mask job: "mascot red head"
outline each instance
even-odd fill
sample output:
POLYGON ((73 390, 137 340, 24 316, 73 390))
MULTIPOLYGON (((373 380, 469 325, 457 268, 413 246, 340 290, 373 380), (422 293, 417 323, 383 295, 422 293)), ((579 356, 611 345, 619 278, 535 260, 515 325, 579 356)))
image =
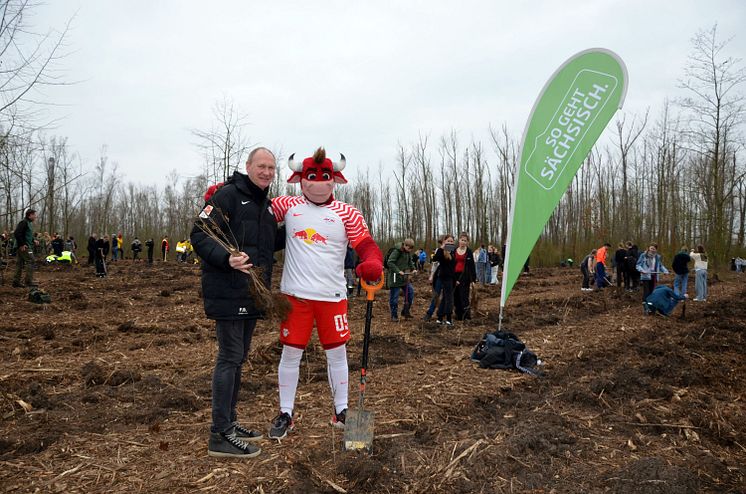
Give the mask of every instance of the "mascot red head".
POLYGON ((288 165, 293 172, 287 183, 300 183, 303 194, 308 200, 316 204, 325 204, 333 200, 333 190, 336 183, 348 183, 341 172, 346 167, 346 158, 340 153, 340 161, 336 163, 327 158, 324 148, 320 147, 316 151, 313 156, 305 159, 300 163, 295 162, 293 153, 289 158, 288 165))

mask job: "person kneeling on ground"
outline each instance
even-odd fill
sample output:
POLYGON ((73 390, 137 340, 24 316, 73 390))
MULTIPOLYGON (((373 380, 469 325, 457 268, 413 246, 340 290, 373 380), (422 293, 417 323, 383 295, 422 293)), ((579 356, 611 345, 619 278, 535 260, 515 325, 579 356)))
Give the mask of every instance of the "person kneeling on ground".
POLYGON ((662 285, 655 288, 651 294, 646 298, 644 308, 645 306, 646 313, 651 315, 657 312, 665 316, 669 316, 673 312, 679 301, 688 299, 688 294, 681 295, 677 293, 671 288, 667 286, 662 285))

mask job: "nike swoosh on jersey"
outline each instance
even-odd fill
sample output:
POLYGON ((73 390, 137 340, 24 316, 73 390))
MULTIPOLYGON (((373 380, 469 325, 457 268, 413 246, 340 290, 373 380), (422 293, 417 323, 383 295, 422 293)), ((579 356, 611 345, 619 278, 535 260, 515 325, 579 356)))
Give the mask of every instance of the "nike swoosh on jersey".
POLYGON ((244 205, 248 204, 248 203, 252 201, 249 200, 247 201, 241 201, 241 204, 244 205))
POLYGON ((347 332, 340 333, 340 337, 346 337, 349 333, 349 331, 345 331, 347 332))

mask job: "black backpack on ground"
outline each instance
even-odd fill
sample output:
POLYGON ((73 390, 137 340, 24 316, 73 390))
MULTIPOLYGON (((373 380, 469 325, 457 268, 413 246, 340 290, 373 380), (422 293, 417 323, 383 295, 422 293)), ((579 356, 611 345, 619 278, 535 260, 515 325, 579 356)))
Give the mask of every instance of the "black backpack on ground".
POLYGON ((539 375, 538 371, 534 369, 540 362, 537 356, 527 348, 525 344, 514 334, 509 332, 496 331, 491 333, 486 333, 474 349, 471 356, 471 360, 479 364, 480 368, 501 369, 514 369, 533 375, 539 375))
POLYGON ((48 293, 37 288, 33 288, 29 291, 28 300, 31 302, 41 304, 47 303, 51 303, 51 297, 48 293))

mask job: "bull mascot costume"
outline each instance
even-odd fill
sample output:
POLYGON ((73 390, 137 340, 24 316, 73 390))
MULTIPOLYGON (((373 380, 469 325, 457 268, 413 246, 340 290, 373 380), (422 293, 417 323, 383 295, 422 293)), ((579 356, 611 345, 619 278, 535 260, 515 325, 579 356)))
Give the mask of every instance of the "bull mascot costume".
POLYGON ((278 370, 280 413, 272 422, 269 437, 283 439, 293 427, 293 411, 299 377, 299 367, 304 350, 310 339, 315 321, 320 342, 326 353, 328 379, 334 401, 334 413, 331 419, 332 426, 344 428, 348 402, 348 367, 346 344, 350 337, 347 316, 347 292, 344 274, 344 262, 347 245, 351 245, 361 259, 356 274, 367 281, 376 281, 382 276, 383 260, 381 251, 373 239, 361 213, 350 205, 334 199, 333 192, 336 183, 348 183, 342 173, 346 163, 344 154, 336 164, 327 158, 324 148, 319 148, 312 156, 298 163, 290 155, 289 166, 293 173, 287 183, 301 183, 302 196, 281 196, 272 199, 272 206, 277 222, 286 222, 286 253, 280 291, 286 295, 293 309, 280 325, 280 338, 283 348, 278 370))

